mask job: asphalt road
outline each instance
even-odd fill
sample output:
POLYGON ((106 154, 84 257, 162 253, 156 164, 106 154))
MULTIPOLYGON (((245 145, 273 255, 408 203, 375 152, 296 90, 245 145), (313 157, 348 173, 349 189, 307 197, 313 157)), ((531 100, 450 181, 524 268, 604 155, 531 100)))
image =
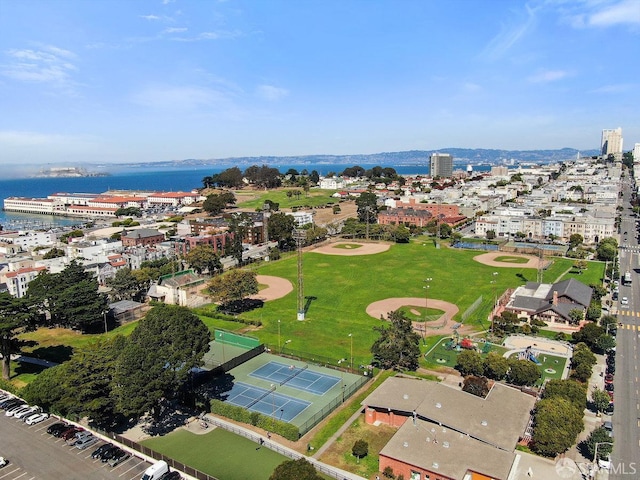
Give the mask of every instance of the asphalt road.
POLYGON ((623 325, 618 328, 616 354, 616 372, 614 378, 614 402, 615 410, 612 419, 614 430, 614 443, 612 459, 612 467, 608 477, 612 480, 625 480, 640 478, 640 374, 638 368, 639 361, 640 317, 640 256, 640 249, 637 241, 636 220, 629 208, 630 194, 629 184, 625 184, 623 191, 623 204, 624 209, 621 213, 621 228, 620 271, 622 276, 628 269, 632 274, 632 285, 620 285, 619 299, 625 296, 629 299, 629 306, 618 305, 618 319, 623 325))
POLYGON ((82 451, 66 445, 63 440, 54 437, 46 433, 46 428, 58 420, 51 418, 37 425, 29 426, 23 422, 4 415, 4 411, 0 411, 0 455, 8 459, 10 464, 0 469, 0 480, 63 480, 67 479, 76 480, 139 480, 149 463, 133 456, 121 464, 113 468, 102 462, 91 458, 91 454, 103 441, 93 445, 82 451))

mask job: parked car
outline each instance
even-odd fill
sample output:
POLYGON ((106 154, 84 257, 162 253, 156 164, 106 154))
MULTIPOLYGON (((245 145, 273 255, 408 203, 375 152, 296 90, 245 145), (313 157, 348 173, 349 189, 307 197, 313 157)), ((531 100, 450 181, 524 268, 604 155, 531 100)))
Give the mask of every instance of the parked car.
POLYGON ((56 436, 60 436, 55 434, 57 433, 55 432, 60 432, 60 433, 70 427, 69 426, 69 425, 65 423, 61 422, 58 422, 51 425, 47 428, 47 433, 56 436))
POLYGON ((66 443, 71 446, 75 445, 78 441, 88 437, 92 436, 91 432, 84 430, 82 430, 77 432, 72 436, 70 438, 66 439, 66 443))
POLYGON ((83 430, 82 428, 75 426, 73 426, 64 431, 58 436, 61 438, 65 441, 75 437, 75 434, 83 430))
POLYGON ((0 408, 4 410, 5 410, 9 409, 18 404, 22 404, 25 403, 21 400, 14 397, 10 397, 0 403, 0 408))
POLYGON ((612 401, 605 410, 604 413, 611 416, 614 412, 614 404, 612 401))
POLYGON ((615 364, 611 364, 607 366, 606 374, 615 374, 615 364))
POLYGON ((614 379, 614 375, 612 374, 606 374, 604 378, 605 383, 612 383, 614 379))
POLYGON ((114 445, 109 443, 105 443, 100 446, 93 451, 91 455, 92 458, 95 459, 101 458, 102 454, 108 450, 115 447, 114 445))
POLYGON ((93 445, 99 441, 99 439, 93 435, 91 433, 91 435, 80 438, 74 445, 77 449, 82 450, 89 447, 89 446, 93 445))
POLYGON ((179 472, 175 471, 173 471, 165 473, 161 478, 160 476, 160 480, 181 480, 182 478, 179 472))
POLYGON ((108 462, 110 459, 117 455, 122 451, 124 451, 122 449, 116 446, 116 447, 107 451, 103 453, 101 457, 101 461, 104 463, 108 462))
POLYGON ((614 384, 612 383, 606 383, 605 385, 605 389, 608 391, 613 392, 614 390, 614 384))
POLYGON ((628 305, 629 303, 628 298, 626 297, 622 297, 621 302, 620 300, 621 305, 628 305))
POLYGON ((0 468, 2 468, 9 464, 9 462, 6 458, 2 457, 0 457, 0 468))
POLYGON ((20 403, 7 410, 6 409, 5 415, 10 417, 19 412, 25 409, 31 408, 26 404, 27 403, 21 402, 20 403))
POLYGON ((614 393, 611 391, 607 391, 608 394, 612 402, 614 399, 614 393))
POLYGON ((129 453, 121 449, 119 450, 121 451, 116 452, 107 462, 109 466, 114 467, 128 459, 130 457, 129 453))
POLYGON ((42 409, 38 406, 33 406, 26 409, 28 410, 23 410, 14 414, 14 418, 21 419, 34 413, 40 413, 42 409))
POLYGON ((25 419, 25 423, 28 425, 34 425, 43 421, 49 418, 49 414, 47 413, 42 412, 30 416, 25 419))

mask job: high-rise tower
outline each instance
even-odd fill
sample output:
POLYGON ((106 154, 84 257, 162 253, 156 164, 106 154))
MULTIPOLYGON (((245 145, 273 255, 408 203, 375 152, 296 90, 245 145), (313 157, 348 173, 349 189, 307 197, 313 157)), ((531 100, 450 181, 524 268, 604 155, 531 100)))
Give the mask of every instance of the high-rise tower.
POLYGON ((623 146, 622 127, 615 129, 605 129, 602 131, 601 152, 602 156, 614 155, 615 160, 622 161, 623 146))
POLYGON ((430 174, 432 178, 437 177, 453 177, 453 156, 450 154, 436 153, 432 153, 430 157, 430 174))

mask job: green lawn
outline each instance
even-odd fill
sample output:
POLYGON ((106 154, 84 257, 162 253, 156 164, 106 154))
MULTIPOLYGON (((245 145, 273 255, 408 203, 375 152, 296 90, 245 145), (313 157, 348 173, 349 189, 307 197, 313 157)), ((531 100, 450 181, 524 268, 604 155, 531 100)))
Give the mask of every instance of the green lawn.
POLYGON ((239 191, 235 191, 237 206, 243 208, 248 208, 252 209, 261 208, 266 200, 279 204, 280 209, 288 209, 297 206, 309 206, 314 207, 329 204, 337 204, 340 200, 331 196, 337 191, 333 190, 312 189, 306 194, 302 188, 292 187, 285 187, 281 189, 258 192, 253 191, 247 192, 239 191), (294 194, 290 197, 286 196, 289 190, 293 191, 297 190, 302 193, 298 198, 294 194), (257 194, 258 198, 253 198, 257 194), (252 197, 247 200, 246 197, 252 197))
POLYGON ((265 447, 258 448, 258 444, 244 437, 239 436, 220 428, 215 428, 205 434, 197 435, 183 429, 179 429, 167 435, 146 440, 140 443, 154 450, 217 478, 221 480, 268 480, 276 466, 289 459, 265 447))

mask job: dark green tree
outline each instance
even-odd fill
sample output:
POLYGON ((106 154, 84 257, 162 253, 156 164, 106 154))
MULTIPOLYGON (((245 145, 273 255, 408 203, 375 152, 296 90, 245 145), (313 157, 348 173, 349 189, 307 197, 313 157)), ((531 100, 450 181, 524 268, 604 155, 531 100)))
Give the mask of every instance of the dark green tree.
POLYGON ((578 435, 584 427, 583 422, 583 412, 567 399, 560 397, 540 400, 537 404, 535 410, 533 435, 531 447, 535 452, 548 457, 553 457, 568 450, 575 442, 578 435), (558 428, 559 424, 563 428, 558 428))
POLYGON ((572 402, 576 407, 582 410, 586 407, 587 388, 584 384, 571 379, 553 379, 547 382, 542 398, 547 399, 547 398, 560 397, 565 398, 572 402))
POLYGON ((187 308, 173 305, 161 305, 153 308, 139 324, 128 339, 118 359, 114 376, 114 392, 117 399, 117 406, 127 417, 138 418, 147 413, 151 413, 154 419, 160 419, 163 401, 173 399, 188 380, 192 369, 201 365, 203 356, 209 350, 210 333, 205 324, 187 308))
POLYGON ((597 413, 601 413, 605 411, 609 405, 611 401, 609 394, 605 390, 597 389, 597 388, 592 391, 591 397, 593 406, 597 413))
POLYGON ((477 376, 482 376, 484 369, 484 363, 481 354, 473 350, 464 350, 458 354, 457 361, 455 368, 464 376, 472 375, 477 376))
POLYGON ((235 204, 235 195, 231 192, 224 192, 219 194, 214 194, 208 195, 203 203, 203 209, 212 215, 218 215, 230 205, 235 204))
POLYGON ((604 427, 598 427, 592 431, 588 437, 580 445, 587 454, 589 459, 593 459, 596 454, 596 444, 598 444, 597 455, 599 460, 605 460, 612 452, 614 439, 604 427))
POLYGON ((199 273, 207 272, 212 275, 223 270, 223 267, 218 254, 211 245, 198 245, 192 249, 184 256, 184 260, 189 264, 189 266, 199 273))
POLYGON ((401 224, 396 227, 394 234, 395 239, 396 243, 408 243, 410 239, 410 230, 405 225, 401 224))
POLYGON ((597 350, 604 353, 610 350, 616 346, 616 341, 611 335, 603 334, 596 340, 596 344, 595 346, 597 350))
POLYGON ((295 226, 295 219, 292 215, 288 215, 282 212, 278 212, 270 216, 268 222, 268 236, 271 241, 277 241, 278 245, 281 250, 287 250, 293 247, 295 244, 293 237, 293 233, 295 226))
POLYGON ((463 384, 462 391, 469 393, 482 398, 485 398, 489 391, 489 386, 487 377, 470 375, 470 376, 465 377, 463 384))
POLYGON ((498 353, 494 352, 490 352, 484 359, 483 364, 484 375, 495 380, 501 380, 505 378, 509 368, 509 360, 498 353))
POLYGON ((0 292, 0 354, 2 357, 2 378, 9 381, 10 375, 10 355, 19 351, 20 344, 17 338, 17 335, 31 328, 35 325, 35 317, 30 310, 26 301, 22 299, 14 297, 7 292, 0 292))
POLYGON ((367 224, 376 223, 378 211, 376 194, 369 192, 363 192, 356 200, 358 221, 367 224))
POLYGON ((579 234, 572 234, 569 238, 569 244, 570 248, 574 249, 578 246, 582 244, 584 240, 583 236, 579 234))
POLYGON ((368 443, 362 439, 357 439, 352 448, 352 454, 358 459, 363 458, 368 455, 368 443))
POLYGON ((50 259, 57 258, 65 256, 65 251, 59 248, 55 247, 54 247, 44 254, 42 258, 45 259, 50 259))
POLYGON ((142 299, 148 290, 148 283, 140 281, 133 273, 129 267, 118 269, 115 276, 106 280, 106 285, 112 289, 109 295, 112 301, 131 300, 138 301, 142 299))
POLYGON ((595 323, 586 323, 581 329, 576 332, 572 332, 572 341, 576 343, 580 343, 581 342, 585 343, 588 347, 592 348, 596 347, 596 343, 599 337, 605 333, 604 329, 600 326, 595 323))
POLYGON ((322 477, 317 472, 312 464, 308 462, 305 458, 302 457, 297 460, 289 460, 284 462, 277 466, 269 478, 269 480, 322 480, 322 477))
POLYGON ((222 309, 235 302, 240 302, 250 295, 258 294, 258 282, 256 278, 256 272, 248 270, 235 269, 227 272, 225 274, 213 277, 208 284, 207 293, 215 302, 220 302, 222 309))
POLYGON ((374 360, 374 364, 384 369, 392 369, 401 371, 406 370, 413 371, 417 370, 420 353, 419 342, 421 337, 413 331, 411 319, 410 321, 401 310, 390 312, 388 317, 389 323, 387 326, 383 325, 378 327, 374 327, 374 331, 379 332, 379 337, 374 343, 371 348, 374 360))
POLYGON ((238 167, 232 167, 210 177, 208 185, 204 184, 204 178, 203 183, 206 188, 210 188, 215 186, 231 188, 237 188, 243 186, 243 175, 241 171, 238 167))
POLYGON ((617 241, 614 238, 608 237, 600 241, 596 249, 596 254, 599 260, 604 261, 612 261, 616 258, 618 245, 617 241))
POLYGON ((229 230, 232 235, 232 241, 225 243, 225 256, 232 256, 240 265, 242 262, 243 248, 242 244, 243 240, 247 236, 249 229, 253 226, 253 222, 249 216, 245 212, 240 213, 235 213, 229 216, 227 220, 229 230))
POLYGON ((528 385, 530 386, 536 383, 541 377, 541 372, 535 364, 529 360, 523 360, 515 359, 510 361, 510 369, 507 375, 507 382, 517 385, 528 385))

